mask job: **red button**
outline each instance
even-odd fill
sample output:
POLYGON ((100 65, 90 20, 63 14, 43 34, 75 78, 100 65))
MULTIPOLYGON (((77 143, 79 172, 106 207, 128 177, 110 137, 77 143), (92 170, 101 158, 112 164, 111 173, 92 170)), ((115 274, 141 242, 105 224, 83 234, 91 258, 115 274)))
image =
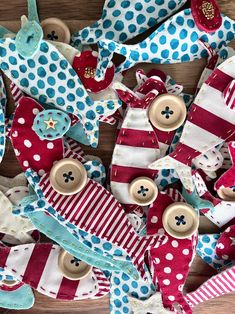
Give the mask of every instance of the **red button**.
POLYGON ((220 11, 218 6, 215 0, 191 0, 191 4, 192 14, 196 24, 198 28, 204 31, 209 33, 214 32, 218 29, 219 29, 222 23, 222 19, 220 11))
POLYGON ((74 58, 72 66, 78 75, 85 88, 89 91, 95 93, 97 93, 109 87, 113 80, 114 76, 114 65, 107 69, 104 80, 98 81, 95 78, 98 59, 98 54, 96 51, 92 51, 88 50, 89 51, 84 51, 82 52, 74 58))

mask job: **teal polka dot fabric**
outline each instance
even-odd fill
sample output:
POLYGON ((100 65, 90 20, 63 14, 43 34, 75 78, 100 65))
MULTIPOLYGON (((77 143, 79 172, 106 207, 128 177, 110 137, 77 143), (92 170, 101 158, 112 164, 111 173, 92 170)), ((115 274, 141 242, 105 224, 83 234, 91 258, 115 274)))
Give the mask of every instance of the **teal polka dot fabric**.
POLYGON ((102 40, 98 42, 99 50, 99 60, 97 68, 97 78, 102 79, 107 69, 110 65, 113 54, 116 53, 124 56, 126 60, 115 69, 118 74, 132 67, 139 62, 149 62, 159 64, 164 64, 186 62, 207 57, 208 53, 207 51, 200 42, 201 40, 209 44, 215 51, 224 50, 227 44, 234 39, 235 31, 235 22, 226 16, 222 16, 222 25, 216 32, 210 33, 206 33, 198 28, 195 23, 190 9, 186 9, 178 13, 164 23, 145 40, 135 45, 126 45, 118 43, 112 40, 102 40))
POLYGON ((59 52, 54 45, 42 40, 39 51, 35 54, 33 58, 25 59, 18 53, 16 48, 15 39, 9 38, 0 40, 0 68, 21 90, 35 98, 42 104, 50 104, 68 113, 72 113, 78 117, 91 146, 96 147, 98 142, 100 108, 102 108, 102 116, 108 116, 113 114, 120 106, 121 102, 117 100, 92 101, 76 73, 67 60, 59 52))
POLYGON ((197 253, 203 260, 205 262, 218 271, 222 271, 226 268, 230 267, 233 265, 235 265, 235 261, 224 260, 217 256, 215 252, 215 250, 220 234, 206 234, 204 235, 199 235, 197 248, 196 249, 197 253))
POLYGON ((103 9, 102 15, 100 19, 92 25, 76 32, 72 36, 72 44, 77 47, 82 44, 93 44, 100 40, 106 39, 113 40, 117 42, 124 42, 142 33, 148 29, 159 23, 164 19, 171 15, 186 3, 186 0, 146 0, 142 1, 130 0, 106 0, 103 9))
POLYGON ((150 275, 146 267, 146 272, 148 280, 144 282, 141 278, 138 281, 134 280, 124 273, 122 272, 113 272, 110 279, 111 288, 110 289, 110 314, 129 314, 133 313, 129 300, 129 296, 138 299, 144 300, 149 299, 151 295, 153 295, 156 291, 154 286, 150 275))
POLYGON ((106 175, 105 167, 104 166, 100 161, 96 160, 90 160, 92 161, 87 161, 84 165, 85 168, 87 172, 89 178, 94 180, 100 184, 102 185, 105 183, 106 175))

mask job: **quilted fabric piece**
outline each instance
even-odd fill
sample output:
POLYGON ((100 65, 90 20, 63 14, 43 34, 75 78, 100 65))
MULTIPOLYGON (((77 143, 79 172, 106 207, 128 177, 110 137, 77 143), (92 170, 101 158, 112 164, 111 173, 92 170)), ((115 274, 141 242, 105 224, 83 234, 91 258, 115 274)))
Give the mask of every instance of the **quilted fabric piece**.
POLYGON ((111 39, 120 42, 124 42, 142 33, 163 20, 172 14, 182 6, 185 4, 186 0, 172 0, 174 1, 164 0, 136 1, 132 0, 128 1, 124 0, 119 1, 117 0, 106 0, 103 9, 102 15, 100 19, 92 25, 82 29, 72 35, 72 42, 75 46, 79 46, 81 44, 92 44, 97 43, 98 40, 107 39, 111 39))
POLYGON ((50 170, 55 160, 63 159, 63 144, 62 139, 59 139, 52 141, 46 139, 42 140, 38 136, 32 128, 35 118, 38 113, 43 111, 43 107, 34 100, 27 97, 23 97, 18 105, 15 112, 14 119, 11 131, 11 138, 12 144, 14 148, 16 156, 23 170, 26 170, 31 167, 41 175, 43 175, 46 171, 50 170))
POLYGON ((229 82, 232 81, 235 76, 235 57, 231 57, 216 69, 202 86, 193 104, 190 108, 189 114, 179 143, 174 151, 169 155, 151 164, 150 167, 156 169, 175 169, 186 190, 193 191, 194 187, 191 172, 192 160, 201 154, 206 152, 213 147, 220 144, 225 140, 235 135, 235 128, 234 123, 235 119, 235 115, 228 107, 224 105, 222 92, 229 82), (200 117, 204 116, 203 121, 200 117))
POLYGON ((101 115, 108 116, 113 114, 121 104, 117 101, 92 101, 73 68, 58 50, 50 43, 43 40, 41 42, 40 49, 33 58, 25 59, 20 56, 17 52, 14 39, 10 38, 0 40, 0 68, 15 84, 25 92, 38 100, 43 104, 51 104, 59 109, 72 113, 78 117, 83 127, 89 141, 92 146, 96 147, 98 142, 98 134, 99 118, 101 115))
POLYGON ((80 280, 71 280, 64 277, 59 268, 58 263, 58 259, 61 249, 59 246, 51 244, 30 244, 26 245, 16 246, 12 248, 0 248, 1 266, 13 273, 16 278, 22 281, 43 294, 56 299, 73 300, 78 300, 95 297, 99 292, 99 279, 100 271, 95 269, 84 278, 80 280))
POLYGON ((208 52, 200 43, 198 39, 207 42, 211 47, 216 47, 216 51, 227 49, 223 47, 234 39, 235 22, 226 16, 222 16, 222 25, 217 31, 207 34, 196 26, 190 9, 186 9, 178 13, 164 23, 146 39, 140 43, 133 45, 123 45, 111 40, 102 40, 98 42, 99 50, 99 62, 97 68, 97 77, 102 79, 114 53, 121 54, 127 59, 116 68, 116 72, 118 73, 128 69, 140 62, 150 62, 159 64, 168 63, 186 62, 208 56, 208 52))

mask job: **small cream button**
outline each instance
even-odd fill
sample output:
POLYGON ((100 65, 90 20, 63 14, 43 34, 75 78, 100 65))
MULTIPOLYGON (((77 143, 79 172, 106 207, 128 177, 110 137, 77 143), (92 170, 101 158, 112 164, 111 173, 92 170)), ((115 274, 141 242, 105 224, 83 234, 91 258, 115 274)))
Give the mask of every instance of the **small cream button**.
POLYGON ((50 182, 54 190, 61 194, 66 195, 72 195, 77 193, 82 190, 85 186, 87 182, 87 175, 86 171, 81 162, 77 160, 68 158, 64 158, 54 164, 50 172, 50 182))
POLYGON ((158 194, 158 189, 154 181, 151 179, 147 177, 138 177, 130 183, 129 188, 129 194, 134 203, 141 206, 146 206, 152 204, 156 198, 158 194))
POLYGON ((181 97, 169 94, 164 94, 159 96, 154 100, 150 106, 149 111, 149 117, 150 121, 153 125, 155 127, 160 130, 169 132, 175 130, 183 124, 187 114, 185 103, 181 97))
POLYGON ((165 210, 162 217, 163 226, 167 233, 173 237, 177 238, 182 239, 192 236, 197 230, 199 225, 199 218, 197 212, 189 205, 185 203, 181 202, 177 202, 168 206, 165 210))
POLYGON ((71 36, 70 31, 67 25, 61 20, 57 18, 49 18, 42 21, 41 24, 43 31, 44 35, 44 39, 47 40, 62 42, 68 44, 70 43, 71 36))
POLYGON ((89 265, 73 256, 67 252, 63 250, 62 250, 59 256, 58 261, 58 265, 60 270, 64 277, 65 277, 71 280, 81 280, 81 279, 86 277, 91 271, 93 267, 89 265))
POLYGON ((235 201, 235 189, 228 187, 229 188, 221 187, 218 191, 217 189, 217 193, 220 198, 226 201, 235 201))

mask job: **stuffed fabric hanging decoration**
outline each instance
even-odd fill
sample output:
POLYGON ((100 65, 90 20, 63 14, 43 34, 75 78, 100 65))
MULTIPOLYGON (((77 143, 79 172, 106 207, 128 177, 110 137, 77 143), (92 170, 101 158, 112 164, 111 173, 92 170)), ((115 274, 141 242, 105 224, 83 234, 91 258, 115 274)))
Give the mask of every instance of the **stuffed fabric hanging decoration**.
POLYGON ((225 260, 231 260, 235 262, 235 247, 234 249, 235 241, 235 225, 232 225, 229 227, 221 234, 216 247, 216 254, 221 258, 225 260))
POLYGON ((141 2, 137 2, 132 0, 128 1, 106 0, 103 9, 101 18, 92 25, 82 29, 72 35, 72 42, 74 46, 94 44, 99 40, 105 39, 114 40, 118 42, 124 42, 140 34, 170 16, 186 3, 186 0, 172 0, 174 1, 165 0, 161 1, 157 0, 153 0, 141 2))
POLYGON ((204 153, 213 147, 220 144, 227 139, 232 139, 235 135, 235 127, 234 125, 235 115, 224 103, 223 91, 234 78, 235 76, 235 57, 232 57, 220 65, 211 75, 201 88, 189 112, 180 141, 175 150, 169 155, 151 164, 150 167, 154 169, 175 169, 185 188, 190 191, 194 189, 191 171, 192 162, 194 158, 204 153), (202 120, 201 115, 208 118, 202 120), (219 125, 220 127, 215 128, 215 125, 219 125))
POLYGON ((21 90, 39 100, 42 104, 49 103, 60 109, 74 114, 81 122, 90 144, 95 147, 98 140, 98 128, 100 116, 108 116, 113 114, 121 104, 117 101, 101 101, 95 102, 91 100, 87 93, 78 76, 69 63, 59 52, 53 45, 43 40, 42 39, 39 51, 31 58, 25 59, 19 56, 16 47, 15 39, 9 38, 1 40, 0 49, 0 68, 21 90))
MULTIPOLYGON (((153 160, 159 158, 160 153, 158 140, 151 124, 148 118, 148 108, 159 93, 164 93, 165 91, 164 84, 150 77, 135 93, 127 89, 124 85, 116 84, 115 87, 120 99, 128 105, 128 108, 117 139, 112 158, 111 175, 111 189, 114 196, 124 205, 126 209, 140 205, 136 203, 130 195, 129 186, 131 182, 139 177, 147 177, 153 180, 156 175, 156 171, 153 171, 148 168, 149 163, 153 160), (141 92, 145 95, 142 99, 137 95, 141 92), (129 156, 127 160, 126 156, 129 156), (144 93, 143 90, 147 91, 144 93)), ((143 205, 145 205, 143 200, 143 205)))
POLYGON ((51 244, 30 244, 26 245, 16 246, 12 248, 0 247, 0 260, 1 266, 13 273, 15 277, 43 294, 56 299, 69 300, 78 300, 90 298, 96 298, 101 294, 102 290, 108 288, 103 285, 107 280, 100 270, 94 269, 62 250, 59 246, 51 244), (53 267, 53 272, 50 271, 53 267), (101 274, 101 279, 98 279, 101 274))
POLYGON ((235 29, 235 22, 226 16, 222 16, 222 24, 220 28, 214 32, 206 34, 195 25, 195 22, 190 9, 186 9, 176 14, 162 25, 146 39, 140 43, 132 45, 123 45, 111 40, 102 40, 98 42, 99 50, 99 62, 97 68, 97 78, 103 79, 106 70, 109 66, 114 53, 121 54, 127 59, 116 68, 116 73, 119 73, 129 69, 139 62, 149 62, 159 64, 166 64, 192 61, 198 59, 209 56, 207 50, 200 43, 199 39, 207 43, 212 47, 217 47, 216 51, 223 51, 228 43, 234 39, 235 29), (222 32, 223 36, 220 35, 222 32))
POLYGON ((153 282, 161 292, 164 306, 173 310, 178 305, 185 313, 193 313, 184 298, 182 290, 188 274, 190 265, 194 256, 195 248, 195 244, 197 240, 197 227, 190 231, 187 226, 185 230, 182 224, 193 226, 192 222, 196 222, 197 220, 191 212, 195 210, 194 209, 182 206, 185 203, 179 202, 182 198, 178 199, 179 194, 175 202, 168 194, 159 193, 157 198, 151 206, 149 210, 147 222, 147 234, 153 234, 157 232, 168 234, 168 242, 164 246, 150 250, 150 263, 153 275, 153 282), (164 216, 164 213, 172 206, 176 207, 168 217, 169 223, 173 231, 174 219, 176 222, 175 236, 168 233, 169 231, 166 227, 164 216), (186 230, 191 233, 183 235, 186 230), (177 215, 173 213, 177 211, 177 215))

